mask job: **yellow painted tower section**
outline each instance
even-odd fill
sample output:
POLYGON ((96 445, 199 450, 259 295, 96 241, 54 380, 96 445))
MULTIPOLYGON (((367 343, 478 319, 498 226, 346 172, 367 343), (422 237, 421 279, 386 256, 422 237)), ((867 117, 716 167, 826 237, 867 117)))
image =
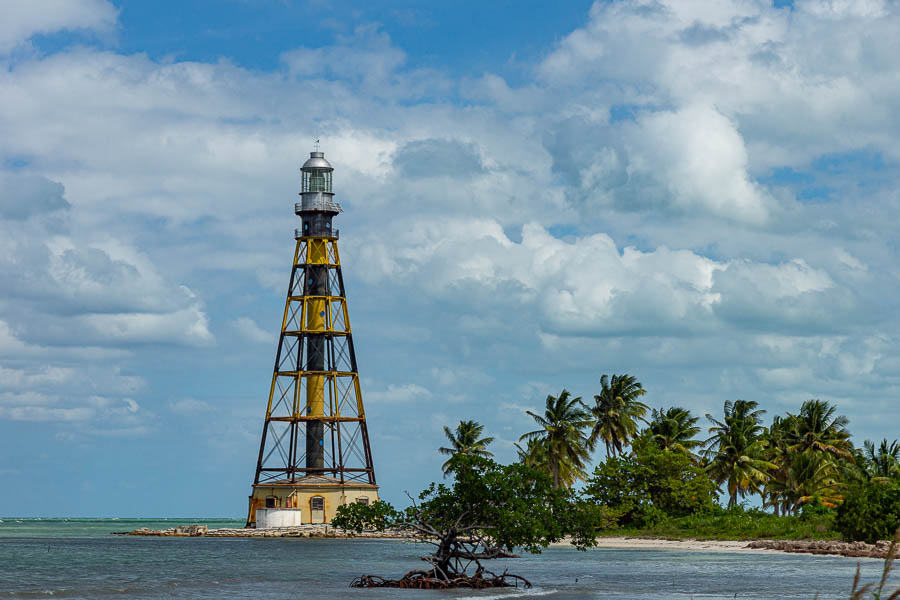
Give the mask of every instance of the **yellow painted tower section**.
MULTIPOLYGON (((320 417, 324 416, 325 388, 325 376, 318 374, 312 374, 308 376, 306 398, 306 404, 308 416, 320 417)), ((306 324, 308 332, 326 332, 326 308, 327 297, 319 296, 310 296, 309 301, 309 307, 306 312, 306 324)), ((327 265, 327 240, 322 238, 311 238, 308 243, 308 263, 314 265, 327 265)))

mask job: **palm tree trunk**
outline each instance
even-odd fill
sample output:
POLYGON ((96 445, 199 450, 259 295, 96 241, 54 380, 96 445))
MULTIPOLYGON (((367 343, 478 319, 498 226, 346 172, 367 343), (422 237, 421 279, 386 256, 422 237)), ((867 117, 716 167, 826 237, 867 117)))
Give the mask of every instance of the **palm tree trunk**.
POLYGON ((551 470, 553 477, 554 490, 559 488, 559 466, 557 458, 551 457, 550 462, 551 470))

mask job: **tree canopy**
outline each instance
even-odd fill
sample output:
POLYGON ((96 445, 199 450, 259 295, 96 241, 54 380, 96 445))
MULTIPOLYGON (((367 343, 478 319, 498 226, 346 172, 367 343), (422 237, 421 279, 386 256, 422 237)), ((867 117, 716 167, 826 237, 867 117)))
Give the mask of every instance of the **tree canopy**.
POLYGON ((680 407, 672 407, 668 409, 653 409, 647 431, 651 437, 661 449, 679 452, 693 457, 695 449, 702 445, 702 441, 694 439, 701 430, 696 424, 699 418, 692 416, 688 410, 680 407))
POLYGON ((650 408, 639 400, 646 392, 634 376, 625 374, 608 376, 604 374, 601 378, 601 392, 594 396, 595 403, 590 410, 594 421, 589 439, 591 450, 595 446, 598 440, 602 440, 605 446, 607 457, 622 453, 624 447, 638 434, 638 422, 644 420, 644 416, 650 408))
POLYGON ((433 552, 422 558, 431 566, 417 578, 437 581, 464 580, 468 567, 475 565, 475 576, 483 580, 483 561, 507 556, 516 549, 537 553, 550 544, 568 535, 576 548, 583 549, 595 545, 596 531, 606 524, 604 509, 582 499, 572 490, 555 486, 548 476, 518 463, 503 465, 479 456, 457 454, 449 460, 448 471, 453 477, 452 484, 431 484, 414 499, 412 505, 401 514, 386 504, 378 510, 360 509, 350 505, 341 506, 332 522, 333 526, 357 531, 382 526, 390 526, 411 531, 422 537, 422 542, 433 545, 433 552))
POLYGON ((442 471, 447 474, 453 456, 460 454, 487 457, 493 457, 492 453, 486 450, 487 446, 494 441, 493 437, 480 438, 485 427, 474 420, 461 420, 453 432, 447 425, 443 428, 445 435, 450 442, 450 447, 442 447, 438 449, 440 453, 451 457, 442 466, 442 471))
POLYGON ((585 495, 596 503, 608 507, 617 517, 622 525, 644 526, 650 524, 660 516, 674 517, 697 513, 711 512, 716 506, 716 486, 701 467, 687 454, 660 448, 649 438, 635 440, 632 453, 618 457, 611 457, 596 467, 585 490, 585 495))
POLYGON ((545 411, 542 415, 527 411, 541 429, 523 434, 519 440, 538 440, 539 444, 531 449, 546 453, 546 462, 555 488, 565 487, 565 480, 560 475, 561 470, 565 469, 572 475, 582 477, 590 457, 590 445, 585 431, 592 423, 590 415, 580 397, 574 397, 564 388, 558 397, 548 395, 545 402, 545 411))
POLYGON ((712 436, 705 441, 704 457, 709 461, 707 469, 714 481, 725 484, 729 497, 729 506, 736 506, 738 496, 744 497, 748 492, 762 492, 762 486, 769 478, 769 470, 776 468, 774 464, 765 459, 765 450, 766 444, 762 436, 765 429, 762 425, 762 416, 766 411, 758 409, 758 403, 754 401, 738 400, 733 403, 726 400, 724 404, 724 418, 721 422, 707 413, 706 418, 714 424, 708 429, 712 436))

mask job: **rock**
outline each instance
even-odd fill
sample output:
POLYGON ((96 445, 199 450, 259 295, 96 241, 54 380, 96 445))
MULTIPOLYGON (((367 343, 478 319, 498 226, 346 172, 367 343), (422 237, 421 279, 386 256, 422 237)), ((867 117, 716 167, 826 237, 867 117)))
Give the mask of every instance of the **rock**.
POLYGON ((372 539, 421 539, 404 531, 395 530, 389 531, 367 531, 360 533, 336 529, 324 524, 320 524, 268 529, 232 528, 210 529, 205 525, 194 524, 178 526, 164 530, 151 530, 147 527, 143 527, 130 532, 122 532, 122 534, 142 536, 203 537, 235 537, 256 538, 285 537, 308 538, 343 538, 347 539, 356 537, 372 539))
POLYGON ((184 526, 178 526, 174 528, 174 535, 197 536, 205 535, 208 531, 208 527, 205 525, 198 525, 194 525, 184 526))
MULTIPOLYGON (((823 555, 836 555, 849 557, 870 558, 886 558, 890 546, 889 542, 880 541, 875 544, 868 544, 864 542, 843 542, 823 540, 814 541, 796 540, 757 540, 749 543, 746 547, 757 549, 769 549, 782 551, 790 553, 805 553, 823 555)), ((900 548, 894 555, 900 555, 900 548)))

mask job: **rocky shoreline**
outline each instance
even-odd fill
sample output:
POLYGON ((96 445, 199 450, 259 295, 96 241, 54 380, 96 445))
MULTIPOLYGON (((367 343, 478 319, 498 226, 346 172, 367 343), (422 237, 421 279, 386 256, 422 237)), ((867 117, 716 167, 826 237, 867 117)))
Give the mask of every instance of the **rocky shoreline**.
MULTIPOLYGON (((599 547, 625 547, 637 549, 645 547, 675 547, 690 546, 692 550, 737 551, 741 549, 778 551, 782 552, 883 559, 887 558, 890 545, 889 541, 880 541, 874 544, 862 542, 844 542, 829 540, 757 540, 746 543, 735 541, 668 540, 621 538, 599 538, 599 547)), ((269 538, 291 537, 298 538, 321 538, 420 539, 402 530, 358 533, 334 528, 328 525, 305 525, 293 527, 261 529, 243 528, 230 528, 210 529, 205 525, 189 525, 160 530, 152 530, 146 527, 126 532, 114 532, 113 535, 164 537, 224 537, 269 538)), ((900 558, 900 545, 894 551, 894 558, 900 558)), ((555 545, 568 545, 564 542, 555 545)))
POLYGON ((191 525, 175 527, 163 530, 152 530, 146 527, 124 532, 113 532, 113 535, 164 537, 239 537, 262 538, 285 537, 320 538, 366 538, 389 539, 415 539, 410 534, 399 531, 366 532, 358 533, 334 528, 327 525, 305 525, 293 527, 259 529, 245 528, 230 528, 210 529, 205 525, 191 525))
MULTIPOLYGON (((823 540, 757 540, 749 543, 746 548, 775 550, 790 553, 800 553, 824 555, 834 555, 847 557, 884 559, 888 557, 891 542, 885 541, 880 541, 874 544, 870 544, 863 542, 846 542, 823 540)), ((900 558, 900 547, 896 547, 894 553, 894 558, 900 558)))

